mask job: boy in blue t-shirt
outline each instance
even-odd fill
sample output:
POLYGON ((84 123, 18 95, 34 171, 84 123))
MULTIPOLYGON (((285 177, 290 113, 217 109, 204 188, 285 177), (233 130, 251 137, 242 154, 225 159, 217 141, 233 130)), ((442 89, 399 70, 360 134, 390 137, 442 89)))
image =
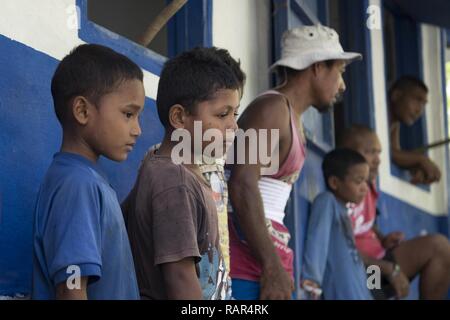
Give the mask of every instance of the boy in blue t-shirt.
POLYGON ((64 130, 60 153, 55 154, 40 189, 35 210, 33 276, 32 298, 37 299, 139 299, 139 295, 131 250, 120 207, 116 194, 97 164, 98 157, 103 156, 115 161, 125 160, 142 132, 137 119, 144 106, 145 96, 143 84, 143 74, 140 68, 128 58, 100 45, 86 44, 77 47, 60 62, 53 77, 51 87, 56 115, 64 130))
POLYGON ((367 285, 367 277, 365 267, 356 247, 351 222, 347 212, 352 208, 352 204, 359 204, 364 198, 368 190, 367 181, 369 177, 369 166, 363 156, 352 150, 343 148, 334 150, 326 155, 322 165, 323 172, 328 191, 323 192, 316 197, 312 206, 307 233, 302 272, 302 287, 317 299, 322 291, 323 297, 328 300, 368 300, 373 299, 367 285))

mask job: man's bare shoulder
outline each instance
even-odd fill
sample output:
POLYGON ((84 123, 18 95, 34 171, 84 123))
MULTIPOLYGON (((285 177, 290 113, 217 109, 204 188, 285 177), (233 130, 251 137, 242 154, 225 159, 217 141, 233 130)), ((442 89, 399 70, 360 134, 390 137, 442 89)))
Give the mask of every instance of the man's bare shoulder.
POLYGON ((256 128, 279 129, 284 128, 288 123, 289 125, 290 115, 287 99, 281 95, 273 94, 267 94, 256 99, 248 106, 238 121, 239 127, 244 129, 251 128, 256 128))

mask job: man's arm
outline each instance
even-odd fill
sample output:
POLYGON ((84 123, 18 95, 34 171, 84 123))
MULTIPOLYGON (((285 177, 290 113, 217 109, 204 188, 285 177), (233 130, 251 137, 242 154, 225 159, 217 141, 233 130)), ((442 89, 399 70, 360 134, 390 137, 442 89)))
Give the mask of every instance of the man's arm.
POLYGON ((66 281, 60 282, 62 283, 57 284, 56 289, 55 295, 57 300, 86 300, 88 299, 87 294, 87 287, 88 277, 81 277, 80 282, 80 288, 69 289, 67 285, 66 281))
POLYGON ((168 299, 173 300, 203 300, 203 295, 199 280, 196 273, 194 258, 186 258, 177 262, 161 264, 161 269, 163 274, 164 282, 168 299))
MULTIPOLYGON (((291 299, 293 288, 292 278, 284 269, 268 231, 266 225, 263 204, 258 185, 260 176, 261 164, 233 164, 229 184, 229 193, 234 212, 248 244, 253 255, 262 268, 260 299, 291 299)), ((283 138, 283 130, 290 122, 288 108, 281 98, 277 97, 280 105, 255 105, 256 112, 250 109, 241 117, 240 126, 243 130, 250 129, 280 129, 280 142, 283 138)), ((280 145, 280 163, 282 160, 283 152, 280 145)), ((246 159, 249 159, 247 146, 246 159)))
POLYGON ((239 224, 245 236, 247 242, 253 255, 260 264, 262 268, 261 285, 261 293, 260 298, 264 300, 281 299, 291 299, 293 289, 293 285, 290 276, 284 269, 282 265, 266 226, 262 201, 258 186, 258 177, 255 168, 249 168, 246 166, 236 166, 230 181, 229 190, 234 212, 238 219, 239 224))

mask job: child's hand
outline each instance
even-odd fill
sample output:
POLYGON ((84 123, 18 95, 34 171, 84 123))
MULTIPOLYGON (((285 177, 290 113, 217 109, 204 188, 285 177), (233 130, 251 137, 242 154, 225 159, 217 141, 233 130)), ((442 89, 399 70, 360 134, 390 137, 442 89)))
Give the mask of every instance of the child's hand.
POLYGON ((396 293, 396 297, 397 299, 401 299, 407 297, 409 293, 409 290, 410 286, 409 281, 405 274, 400 271, 394 274, 393 274, 388 277, 388 280, 394 289, 396 293))
POLYGON ((398 232, 393 232, 388 234, 383 238, 382 243, 383 247, 386 249, 390 249, 396 246, 402 241, 403 241, 405 237, 404 233, 397 231, 398 232))
POLYGON ((426 179, 425 178, 425 172, 420 168, 410 169, 410 173, 412 177, 410 181, 413 184, 425 184, 426 179))
POLYGON ((425 182, 426 184, 430 184, 434 182, 438 182, 440 180, 441 176, 441 172, 440 170, 434 162, 427 157, 425 155, 422 159, 421 164, 421 169, 424 171, 425 175, 425 182))
POLYGON ((313 300, 317 300, 320 298, 322 291, 319 285, 313 281, 307 279, 302 281, 302 288, 311 296, 313 300))

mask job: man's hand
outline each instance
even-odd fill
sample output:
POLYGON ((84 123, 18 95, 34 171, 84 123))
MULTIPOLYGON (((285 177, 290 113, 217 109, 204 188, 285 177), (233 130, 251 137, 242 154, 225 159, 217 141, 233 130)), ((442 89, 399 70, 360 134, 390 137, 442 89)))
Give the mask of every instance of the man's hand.
POLYGON ((293 280, 289 274, 285 271, 281 265, 279 265, 274 268, 267 268, 263 270, 260 281, 260 300, 288 300, 292 299, 292 294, 295 288, 293 280))
POLYGON ((400 270, 397 274, 389 276, 388 280, 394 289, 396 293, 396 298, 399 299, 407 297, 409 293, 409 281, 405 274, 401 271, 400 270))
POLYGON ((391 249, 396 246, 402 241, 403 241, 405 237, 404 233, 397 231, 398 232, 393 232, 386 235, 382 240, 382 244, 385 249, 391 249))

